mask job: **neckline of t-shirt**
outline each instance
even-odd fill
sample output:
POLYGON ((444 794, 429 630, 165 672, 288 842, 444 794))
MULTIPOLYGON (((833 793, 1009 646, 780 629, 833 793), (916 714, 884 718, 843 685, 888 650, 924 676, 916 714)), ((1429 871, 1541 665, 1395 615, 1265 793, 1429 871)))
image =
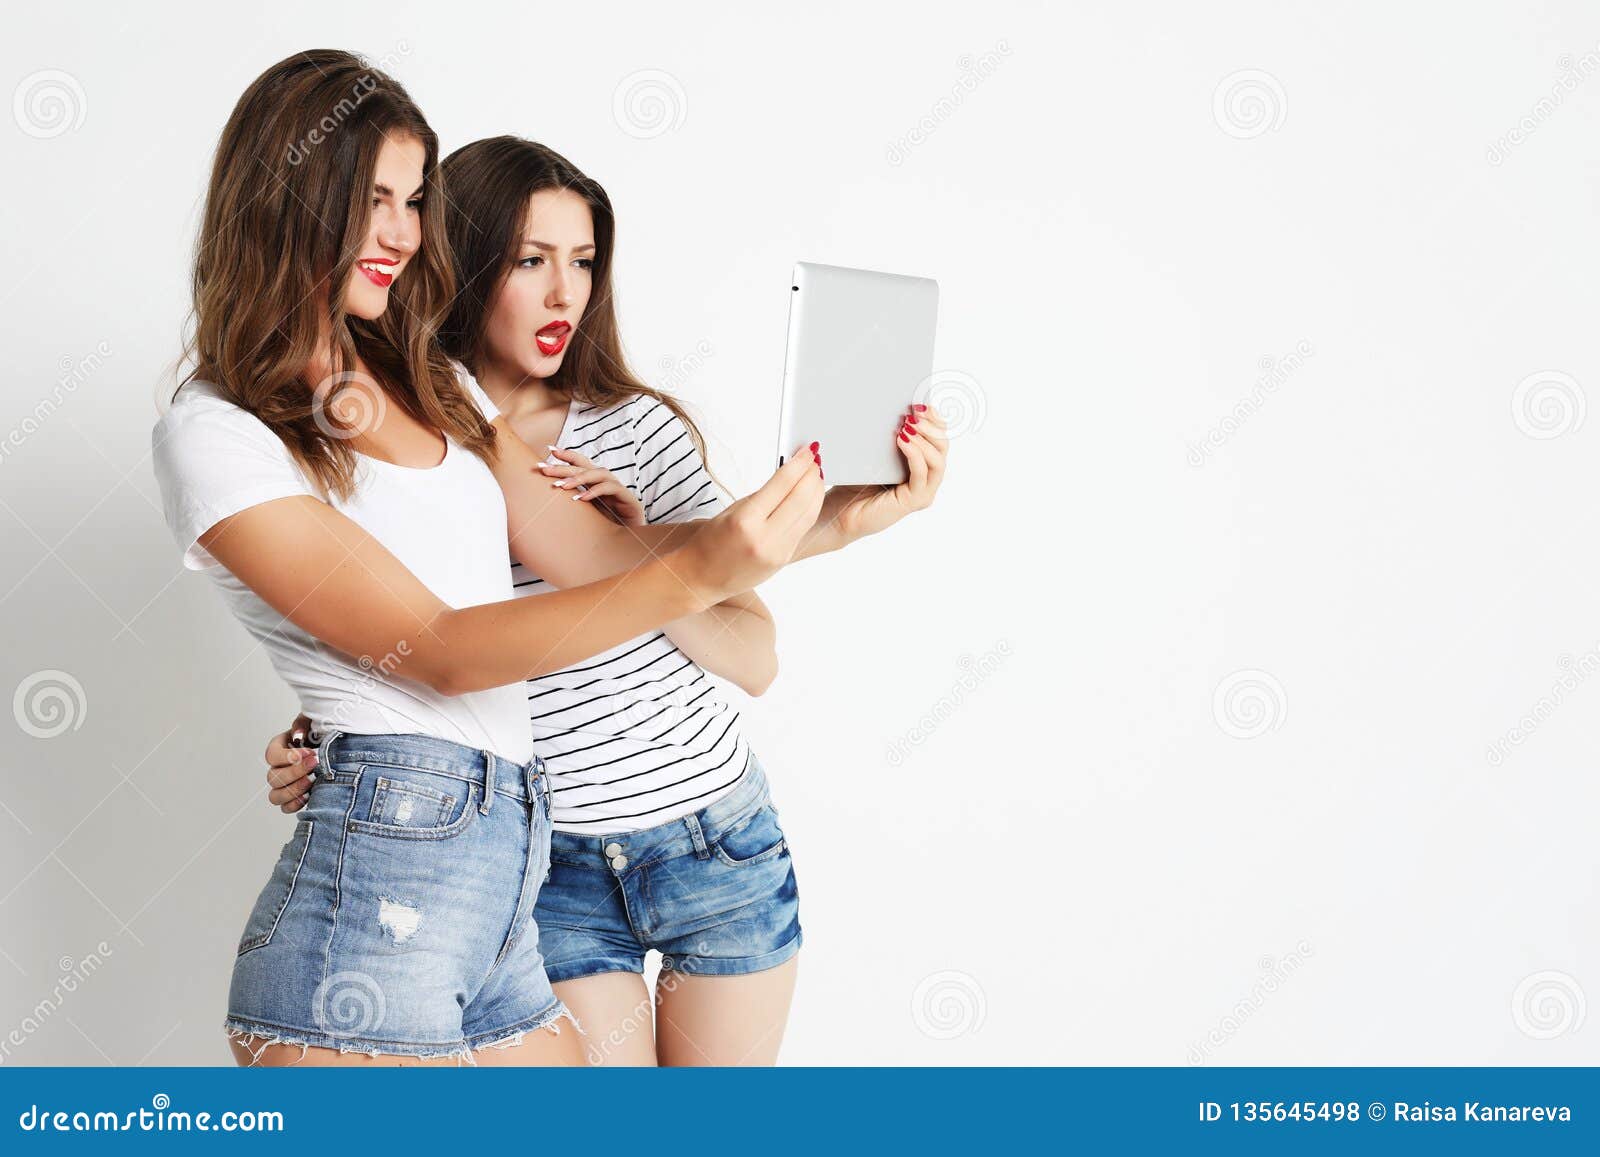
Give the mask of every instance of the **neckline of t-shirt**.
POLYGON ((373 456, 361 451, 353 449, 353 453, 365 460, 390 469, 415 474, 423 474, 440 470, 450 463, 455 449, 454 440, 446 433, 441 432, 445 438, 446 446, 444 454, 439 462, 431 466, 409 466, 373 456))

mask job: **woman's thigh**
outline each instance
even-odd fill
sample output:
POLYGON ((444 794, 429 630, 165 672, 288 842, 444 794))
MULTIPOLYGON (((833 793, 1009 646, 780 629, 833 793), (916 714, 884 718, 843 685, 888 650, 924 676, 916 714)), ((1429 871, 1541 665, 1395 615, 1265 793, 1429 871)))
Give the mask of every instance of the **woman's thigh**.
POLYGON ((585 1034, 584 1047, 587 1063, 597 1066, 654 1066, 657 1062, 651 995, 640 974, 629 971, 610 971, 556 983, 554 991, 582 1026, 585 1034))
POLYGON ((737 975, 699 975, 663 971, 657 986, 656 1057, 662 1066, 769 1066, 775 1064, 789 1014, 797 976, 797 954, 772 969, 737 975))

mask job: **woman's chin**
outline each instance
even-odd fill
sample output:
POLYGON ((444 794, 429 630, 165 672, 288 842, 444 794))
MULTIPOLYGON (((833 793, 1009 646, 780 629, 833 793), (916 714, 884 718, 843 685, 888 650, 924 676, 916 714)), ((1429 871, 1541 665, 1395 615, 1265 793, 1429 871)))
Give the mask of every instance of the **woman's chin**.
POLYGON ((526 377, 538 379, 545 379, 555 375, 560 368, 565 356, 565 351, 548 356, 535 352, 524 361, 524 373, 526 377))
POLYGON ((347 315, 370 321, 380 318, 386 311, 389 301, 388 291, 366 286, 352 286, 346 297, 343 310, 347 315))

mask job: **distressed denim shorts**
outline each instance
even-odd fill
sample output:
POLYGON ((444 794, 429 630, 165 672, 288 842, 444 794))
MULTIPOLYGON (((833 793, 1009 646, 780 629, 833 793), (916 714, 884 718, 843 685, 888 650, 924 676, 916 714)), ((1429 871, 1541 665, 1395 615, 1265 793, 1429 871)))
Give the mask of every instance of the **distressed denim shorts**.
POLYGON ((637 832, 593 836, 557 831, 552 835, 550 876, 540 894, 535 912, 546 969, 553 983, 611 971, 643 972, 648 949, 662 952, 664 969, 690 974, 737 975, 770 969, 792 958, 802 944, 796 881, 789 849, 759 763, 752 753, 744 776, 730 792, 703 809, 674 821, 637 832))
POLYGON ((331 731, 321 739, 313 789, 241 936, 233 972, 226 1028, 254 1054, 273 1042, 420 1057, 453 1055, 471 1061, 470 1050, 515 1042, 567 1014, 546 976, 533 909, 549 864, 548 784, 541 760, 518 764, 487 751, 420 734, 357 735, 331 731))

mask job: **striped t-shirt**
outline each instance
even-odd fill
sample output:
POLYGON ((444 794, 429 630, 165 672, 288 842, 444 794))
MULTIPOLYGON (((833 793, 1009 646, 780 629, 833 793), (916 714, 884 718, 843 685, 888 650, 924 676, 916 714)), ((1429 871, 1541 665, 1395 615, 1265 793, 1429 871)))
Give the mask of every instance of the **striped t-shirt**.
MULTIPOLYGON (((735 785, 745 772, 749 751, 736 709, 724 700, 712 677, 659 631, 631 640, 575 666, 526 681, 534 750, 544 759, 552 788, 552 818, 556 829, 586 834, 636 831, 674 820, 708 805, 735 785)), ((649 523, 685 521, 715 515, 723 503, 686 427, 669 408, 652 398, 639 396, 614 407, 571 405, 556 445, 580 453, 612 473, 642 500, 649 523)), ((512 582, 518 595, 539 595, 553 588, 519 563, 512 562, 512 582)))

